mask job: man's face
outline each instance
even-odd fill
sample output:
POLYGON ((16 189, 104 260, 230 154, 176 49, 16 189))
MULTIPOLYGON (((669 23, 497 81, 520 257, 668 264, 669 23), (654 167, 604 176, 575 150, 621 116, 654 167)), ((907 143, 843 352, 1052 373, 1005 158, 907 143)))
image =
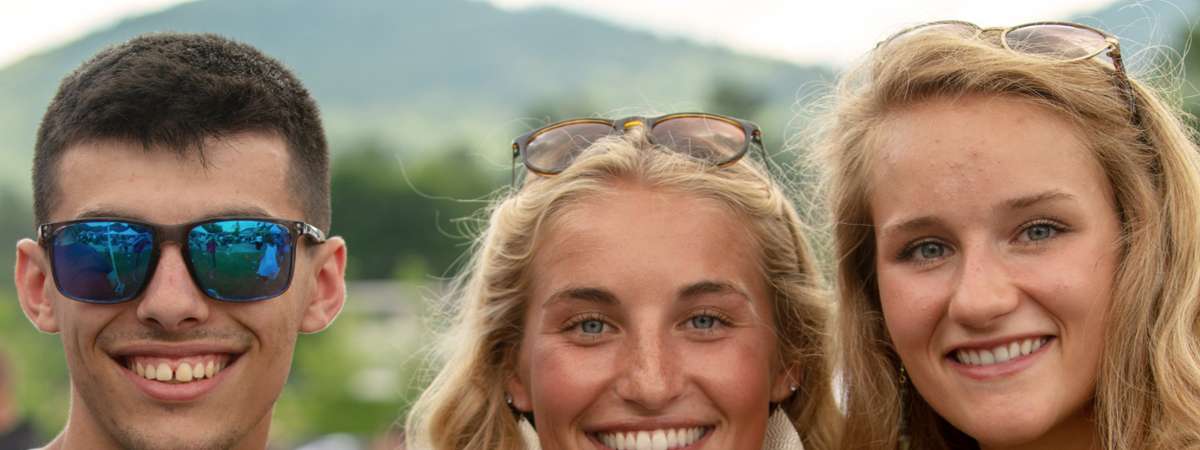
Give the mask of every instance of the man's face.
MULTIPOLYGON (((63 297, 56 288, 44 250, 28 239, 19 244, 17 278, 22 305, 38 329, 61 334, 74 390, 65 447, 85 448, 264 448, 272 407, 287 378, 297 334, 322 330, 339 311, 343 300, 344 243, 336 238, 319 245, 303 239, 297 251, 292 286, 279 297, 252 303, 225 303, 208 298, 192 283, 178 244, 163 245, 155 273, 139 297, 124 303, 105 305, 84 303, 63 297), (150 379, 137 373, 136 366, 168 368, 175 374, 184 365, 207 373, 211 362, 213 375, 187 382, 150 379)), ((245 133, 207 142, 204 155, 207 168, 195 155, 184 157, 165 149, 144 150, 139 144, 121 141, 86 142, 69 148, 57 169, 59 202, 51 212, 50 222, 90 217, 114 217, 160 224, 180 224, 216 217, 251 216, 303 220, 302 212, 289 187, 290 156, 282 139, 269 134, 245 133)))

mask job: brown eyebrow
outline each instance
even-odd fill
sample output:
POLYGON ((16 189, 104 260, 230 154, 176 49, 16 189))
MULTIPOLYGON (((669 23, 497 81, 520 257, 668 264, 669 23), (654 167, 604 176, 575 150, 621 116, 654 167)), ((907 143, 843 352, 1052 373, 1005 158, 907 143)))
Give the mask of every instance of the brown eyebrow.
POLYGON ((544 307, 556 302, 564 300, 574 300, 609 305, 615 305, 620 303, 616 296, 604 289, 588 287, 571 287, 559 291, 550 296, 543 304, 544 307))
POLYGON ((922 216, 916 218, 910 219, 894 225, 889 225, 883 228, 880 233, 882 235, 905 232, 909 230, 924 228, 940 223, 940 220, 932 216, 922 216))
POLYGON ((741 289, 730 283, 719 281, 704 280, 687 286, 680 290, 678 297, 685 300, 707 294, 734 294, 742 297, 749 301, 750 297, 741 289))
MULTIPOLYGON (((606 305, 616 305, 621 303, 614 294, 601 288, 585 287, 571 287, 559 291, 550 296, 543 304, 544 307, 556 302, 566 300, 573 300, 606 305)), ((750 296, 741 289, 730 283, 719 281, 706 280, 691 284, 679 290, 678 299, 687 300, 707 294, 734 294, 750 301, 750 296)))
POLYGON ((1068 193, 1056 190, 1051 190, 1045 192, 1013 199, 1005 202, 1005 206, 1009 209, 1021 209, 1030 207, 1039 203, 1051 201, 1073 200, 1076 197, 1068 193))

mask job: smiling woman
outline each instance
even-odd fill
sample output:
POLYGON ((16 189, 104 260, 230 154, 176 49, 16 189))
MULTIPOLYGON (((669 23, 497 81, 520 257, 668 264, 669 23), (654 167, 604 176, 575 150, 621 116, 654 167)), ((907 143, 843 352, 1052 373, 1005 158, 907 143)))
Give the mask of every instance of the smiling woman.
POLYGON ((824 449, 832 442, 836 416, 823 338, 827 308, 797 216, 785 195, 748 156, 712 150, 746 148, 758 129, 732 118, 666 116, 658 120, 572 122, 517 140, 526 160, 592 133, 596 144, 551 158, 516 191, 498 203, 476 251, 474 262, 453 299, 459 308, 445 342, 443 368, 413 409, 408 424, 412 448, 457 449, 752 449, 824 449), (750 132, 713 148, 713 139, 681 141, 684 136, 720 129, 735 137, 739 127, 750 132), (605 136, 627 128, 623 136, 605 136))
POLYGON ((1116 37, 1077 24, 1038 23, 1003 29, 981 29, 966 22, 930 23, 901 32, 876 47, 861 67, 846 76, 823 134, 819 163, 828 168, 827 192, 833 215, 840 303, 838 328, 847 391, 845 449, 920 449, 1025 448, 1092 449, 1188 449, 1200 440, 1200 361, 1195 325, 1200 318, 1200 156, 1174 111, 1153 91, 1126 75, 1116 37))

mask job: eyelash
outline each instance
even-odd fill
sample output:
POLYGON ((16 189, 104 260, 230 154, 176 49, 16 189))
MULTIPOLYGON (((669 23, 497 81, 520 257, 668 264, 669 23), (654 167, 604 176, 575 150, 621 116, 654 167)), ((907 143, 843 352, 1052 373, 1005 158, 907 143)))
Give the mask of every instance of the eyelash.
POLYGON ((1042 218, 1030 221, 1022 225, 1017 235, 1019 241, 1026 236, 1029 231, 1035 227, 1045 226, 1051 230, 1052 234, 1042 239, 1035 240, 1021 241, 1023 243, 1034 245, 1039 245, 1041 241, 1055 238, 1060 234, 1069 231, 1069 228, 1060 222, 1050 219, 1042 218))
MULTIPOLYGON (((1029 245, 1039 245, 1043 241, 1057 237, 1059 234, 1070 231, 1070 228, 1060 222, 1046 218, 1038 218, 1025 223, 1020 226, 1017 235, 1018 242, 1029 245), (1049 228, 1053 233, 1044 238, 1035 240, 1021 240, 1032 228, 1041 226, 1044 226, 1049 228)), ((927 259, 918 260, 915 256, 916 252, 923 246, 929 244, 935 244, 940 245, 943 249, 943 253, 950 247, 937 239, 928 238, 919 240, 910 244, 902 249, 896 258, 899 261, 913 261, 919 264, 925 264, 931 261, 927 259)))
POLYGON ((703 332, 711 332, 717 327, 727 327, 733 324, 732 318, 727 315, 715 310, 707 309, 702 309, 688 316, 684 323, 685 326, 691 325, 693 320, 699 317, 711 317, 715 321, 712 328, 691 328, 703 332))
POLYGON ((948 249, 949 246, 936 239, 926 238, 912 243, 902 249, 896 258, 899 261, 913 261, 919 264, 926 264, 931 261, 926 259, 918 260, 915 256, 916 251, 926 244, 937 244, 941 246, 943 250, 948 249))
POLYGON ((562 325, 561 332, 575 332, 582 336, 594 337, 604 333, 612 326, 601 313, 584 313, 575 316, 562 325), (588 321, 598 321, 606 328, 600 333, 584 333, 580 326, 588 321))

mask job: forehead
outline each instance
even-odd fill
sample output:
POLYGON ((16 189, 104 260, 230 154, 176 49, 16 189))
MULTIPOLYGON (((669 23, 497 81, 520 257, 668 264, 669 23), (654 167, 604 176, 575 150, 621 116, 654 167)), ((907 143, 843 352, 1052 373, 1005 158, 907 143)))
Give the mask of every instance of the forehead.
POLYGON ((301 219, 300 203, 290 189, 290 155, 283 140, 271 133, 240 133, 205 140, 202 152, 190 151, 182 154, 172 149, 158 148, 145 149, 137 142, 118 140, 87 141, 71 146, 66 150, 57 167, 57 202, 50 214, 50 221, 68 220, 82 216, 108 215, 166 224, 181 223, 212 217, 235 215, 262 215, 291 219, 301 219))
POLYGON ((908 208, 916 201, 929 208, 947 207, 947 201, 958 200, 979 206, 987 205, 1001 197, 1067 189, 1078 194, 1096 190, 1108 191, 1108 183, 1098 160, 1083 138, 1078 127, 1056 112, 1030 102, 1006 97, 975 96, 956 99, 938 99, 924 102, 893 113, 877 132, 878 150, 872 161, 872 202, 876 210, 890 206, 908 208))
POLYGON ((640 187, 624 186, 599 195, 588 197, 572 205, 551 221, 541 240, 533 265, 535 286, 558 287, 573 284, 593 284, 609 286, 627 286, 639 282, 673 290, 684 284, 704 280, 725 279, 741 283, 743 288, 754 289, 752 285, 763 283, 756 244, 747 221, 719 201, 685 193, 664 192, 640 187))

